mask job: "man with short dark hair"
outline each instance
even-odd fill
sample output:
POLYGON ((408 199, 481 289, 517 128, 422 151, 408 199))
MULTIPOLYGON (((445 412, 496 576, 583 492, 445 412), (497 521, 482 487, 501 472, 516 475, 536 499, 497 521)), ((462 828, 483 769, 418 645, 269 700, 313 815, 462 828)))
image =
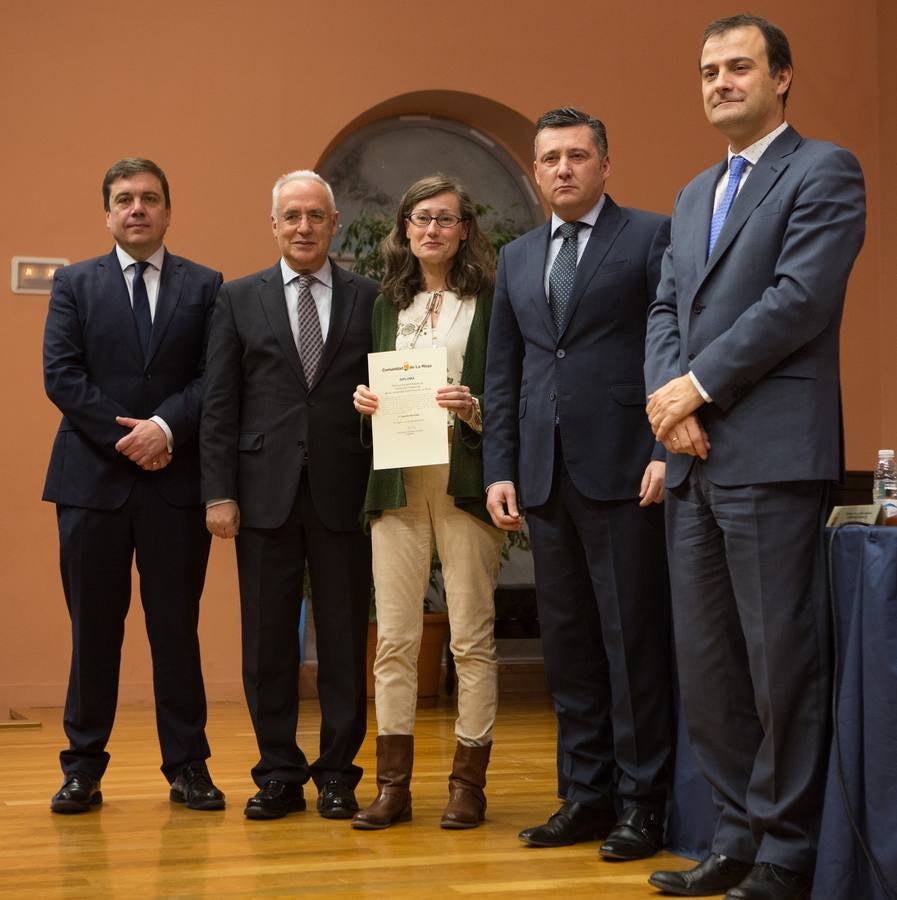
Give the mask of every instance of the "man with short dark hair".
POLYGON ((359 809, 353 792, 363 771, 353 763, 366 731, 366 641, 371 579, 371 542, 361 529, 361 514, 370 466, 370 451, 361 444, 359 420, 351 397, 356 386, 367 381, 367 354, 371 348, 371 314, 377 283, 333 265, 327 254, 339 220, 329 184, 313 171, 296 171, 279 178, 273 187, 272 229, 281 257, 273 267, 225 284, 219 295, 210 336, 206 396, 201 431, 203 486, 209 531, 221 538, 235 538, 241 599, 244 688, 261 755, 251 774, 259 790, 244 807, 247 819, 274 819, 305 809, 303 786, 311 777, 318 790, 317 809, 324 818, 350 818, 359 809), (299 643, 298 632, 305 567, 310 575, 318 661, 317 684, 322 713, 319 756, 311 765, 297 744, 299 643))
POLYGON ((706 117, 729 141, 728 159, 697 176, 678 196, 658 296, 650 311, 646 355, 647 409, 652 428, 667 450, 667 529, 678 667, 689 737, 721 812, 709 857, 693 870, 654 872, 650 883, 668 893, 692 897, 726 892, 727 900, 802 900, 809 897, 816 852, 828 740, 829 640, 820 531, 827 511, 828 483, 843 474, 839 365, 839 331, 847 281, 864 236, 865 199, 862 173, 854 156, 833 144, 805 139, 785 122, 784 108, 793 77, 790 50, 782 30, 757 16, 737 16, 713 22, 706 31, 699 66, 706 117))
POLYGON ((109 168, 102 186, 107 226, 116 243, 111 254, 59 269, 54 278, 44 338, 44 374, 47 394, 64 414, 50 458, 43 499, 57 503, 62 580, 72 624, 73 651, 64 725, 71 746, 60 754, 65 782, 50 804, 54 813, 86 812, 103 801, 99 784, 110 757, 105 750, 115 714, 124 623, 130 601, 132 563, 135 556, 152 659, 157 725, 165 775, 171 784, 170 799, 193 809, 223 809, 225 796, 210 781, 205 761, 210 753, 205 734, 206 710, 197 629, 209 544, 199 494, 198 434, 208 325, 221 274, 168 252, 162 244, 171 216, 168 179, 150 159, 126 158, 109 168))
POLYGON ((603 123, 573 108, 547 112, 536 125, 534 176, 553 214, 550 222, 504 247, 499 262, 487 356, 484 449, 487 507, 497 527, 519 531, 524 503, 533 546, 538 608, 546 672, 558 719, 558 782, 564 803, 545 824, 523 830, 519 838, 531 846, 557 846, 605 837, 599 852, 606 859, 635 859, 651 855, 661 848, 671 739, 667 580, 662 515, 664 452, 654 441, 642 413, 644 339, 647 309, 655 291, 669 220, 657 214, 618 207, 603 190, 611 169, 603 123))

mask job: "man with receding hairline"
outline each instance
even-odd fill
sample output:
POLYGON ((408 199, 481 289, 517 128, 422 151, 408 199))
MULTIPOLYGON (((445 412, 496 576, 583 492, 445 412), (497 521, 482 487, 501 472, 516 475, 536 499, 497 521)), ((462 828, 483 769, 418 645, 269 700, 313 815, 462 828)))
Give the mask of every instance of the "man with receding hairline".
POLYGON ((706 118, 728 139, 728 159, 697 176, 678 196, 658 294, 649 316, 645 372, 650 395, 646 410, 656 436, 667 448, 667 532, 676 645, 684 714, 695 755, 711 785, 720 814, 709 857, 692 870, 654 872, 650 883, 672 895, 697 896, 725 893, 728 900, 802 900, 809 897, 816 854, 828 739, 829 640, 820 531, 827 511, 828 484, 843 474, 839 365, 839 331, 847 281, 864 236, 865 199, 862 173, 854 156, 833 144, 805 139, 784 121, 793 70, 785 33, 761 17, 741 15, 715 21, 706 29, 699 67, 706 118))
POLYGON ((371 544, 360 525, 371 452, 362 445, 351 393, 366 378, 375 282, 336 267, 327 256, 339 219, 330 186, 315 172, 300 170, 278 178, 273 190, 272 229, 282 258, 271 268, 225 284, 218 298, 209 341, 209 363, 201 437, 203 488, 208 529, 219 538, 236 538, 242 621, 244 688, 261 756, 251 773, 259 791, 246 802, 245 815, 251 819, 273 819, 306 809, 302 785, 312 778, 318 790, 317 809, 325 818, 350 818, 358 808, 354 792, 362 770, 353 763, 366 731, 365 653, 371 578, 371 544), (297 744, 299 646, 298 631, 305 569, 310 574, 318 663, 317 684, 322 713, 319 756, 311 765, 297 744))

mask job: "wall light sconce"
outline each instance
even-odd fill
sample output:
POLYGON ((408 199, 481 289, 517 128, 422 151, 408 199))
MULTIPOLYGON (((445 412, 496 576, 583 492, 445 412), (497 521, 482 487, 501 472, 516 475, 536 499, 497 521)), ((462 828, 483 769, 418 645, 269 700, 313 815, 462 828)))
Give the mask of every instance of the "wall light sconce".
POLYGON ((48 258, 13 256, 11 270, 11 288, 14 293, 31 294, 49 294, 56 269, 69 264, 69 260, 60 258, 48 258))

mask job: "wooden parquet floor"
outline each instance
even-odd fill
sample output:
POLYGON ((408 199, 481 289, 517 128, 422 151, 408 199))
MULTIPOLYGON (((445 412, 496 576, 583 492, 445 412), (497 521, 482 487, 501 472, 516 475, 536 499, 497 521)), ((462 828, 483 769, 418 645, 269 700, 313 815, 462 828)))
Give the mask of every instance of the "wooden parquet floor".
MULTIPOLYGON (((354 831, 347 822, 322 820, 312 809, 271 822, 246 821, 242 813, 246 798, 255 792, 248 773, 258 755, 248 716, 242 704, 213 704, 209 711, 210 768, 216 782, 229 798, 224 812, 197 812, 169 803, 166 783, 160 773, 152 707, 122 707, 109 747, 112 760, 103 782, 104 803, 99 810, 76 816, 51 815, 48 801, 59 785, 58 752, 63 743, 60 709, 21 710, 43 727, 0 729, 0 898, 234 898, 259 897, 348 898, 597 898, 625 900, 660 896, 645 881, 655 868, 686 868, 693 864, 665 852, 648 861, 611 864, 598 859, 596 842, 557 849, 534 849, 520 844, 515 835, 521 828, 541 822, 555 809, 554 717, 545 697, 502 701, 489 775, 487 823, 471 831, 442 831, 438 826, 454 744, 452 703, 418 712, 413 821, 379 832, 354 831)), ((374 797, 374 716, 370 709, 371 730, 358 760, 366 772, 357 792, 362 805, 374 797)), ((316 701, 303 701, 300 717, 300 745, 310 750, 316 746, 319 717, 316 701)))

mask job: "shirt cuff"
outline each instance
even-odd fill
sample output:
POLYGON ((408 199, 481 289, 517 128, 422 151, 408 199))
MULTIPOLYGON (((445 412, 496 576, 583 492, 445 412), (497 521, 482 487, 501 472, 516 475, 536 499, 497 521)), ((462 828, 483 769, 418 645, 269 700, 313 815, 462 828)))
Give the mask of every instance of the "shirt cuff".
POLYGON ((708 393, 705 390, 693 372, 689 370, 688 374, 694 386, 706 403, 713 403, 712 399, 708 393))
POLYGON ((169 454, 173 454, 173 435, 167 423, 160 416, 151 416, 150 420, 158 425, 163 431, 166 437, 167 443, 167 449, 169 454))
POLYGON ((236 500, 228 498, 224 498, 220 499, 211 500, 206 502, 205 507, 207 510, 215 506, 222 505, 228 503, 236 503, 236 500))

